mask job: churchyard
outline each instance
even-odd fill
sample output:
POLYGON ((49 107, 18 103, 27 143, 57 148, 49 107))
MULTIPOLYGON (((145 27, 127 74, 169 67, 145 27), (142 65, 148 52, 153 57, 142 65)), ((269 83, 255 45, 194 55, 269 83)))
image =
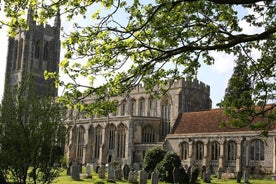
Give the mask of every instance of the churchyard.
MULTIPOLYGON (((104 167, 94 167, 91 165, 84 167, 76 167, 72 166, 70 171, 68 170, 63 170, 60 176, 52 183, 57 184, 72 184, 93 183, 97 184, 110 183, 125 184, 129 183, 144 184, 165 184, 165 182, 158 181, 158 175, 151 175, 148 180, 146 171, 134 171, 128 170, 129 168, 117 169, 112 165, 104 167), (126 176, 127 172, 129 174, 126 176)), ((237 179, 228 179, 224 178, 218 179, 216 175, 212 175, 210 182, 214 184, 237 184, 237 179)), ((249 178, 249 183, 254 184, 275 184, 276 182, 269 177, 262 179, 253 179, 249 178)), ((197 182, 200 184, 206 183, 203 178, 199 174, 197 182)), ((245 183, 243 176, 240 182, 245 183)))

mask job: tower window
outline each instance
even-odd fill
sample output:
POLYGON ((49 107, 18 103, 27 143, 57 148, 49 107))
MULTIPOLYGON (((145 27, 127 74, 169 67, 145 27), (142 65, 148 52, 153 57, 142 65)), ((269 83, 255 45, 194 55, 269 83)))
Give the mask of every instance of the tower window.
POLYGON ((49 57, 49 44, 47 41, 46 44, 44 46, 43 56, 43 60, 46 60, 47 61, 49 57))
POLYGON ((35 45, 35 58, 38 59, 39 59, 40 55, 40 43, 38 40, 35 45))

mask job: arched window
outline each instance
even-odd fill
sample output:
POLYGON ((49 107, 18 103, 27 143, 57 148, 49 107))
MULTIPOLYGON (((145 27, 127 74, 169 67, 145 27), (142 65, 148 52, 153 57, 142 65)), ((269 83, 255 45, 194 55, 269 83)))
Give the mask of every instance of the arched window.
POLYGON ((78 130, 76 126, 72 128, 72 134, 71 141, 72 143, 70 149, 70 157, 72 158, 76 158, 77 156, 76 150, 77 150, 78 133, 78 130))
POLYGON ((180 144, 180 156, 181 160, 185 160, 188 159, 189 148, 189 144, 186 142, 184 142, 180 144))
POLYGON ((126 128, 123 124, 119 124, 121 125, 118 125, 117 130, 118 128, 117 135, 117 142, 118 140, 117 149, 117 157, 120 158, 125 158, 125 154, 126 142, 126 128))
POLYGON ((17 65, 17 70, 20 70, 21 68, 22 59, 23 51, 23 39, 21 38, 19 42, 18 58, 17 65))
POLYGON ((120 105, 121 109, 121 116, 125 116, 126 114, 126 102, 124 99, 121 103, 121 107, 120 105))
POLYGON ((94 140, 93 142, 94 138, 94 130, 93 126, 90 126, 88 134, 88 152, 91 163, 93 158, 92 155, 93 157, 93 150, 94 140))
POLYGON ((199 142, 196 143, 196 160, 202 160, 203 158, 204 148, 204 144, 203 143, 199 141, 199 142))
POLYGON ((44 46, 43 53, 43 60, 47 61, 49 57, 48 58, 49 54, 49 44, 47 41, 44 46))
POLYGON ((139 101, 139 116, 145 116, 145 99, 144 98, 140 98, 139 101))
POLYGON ((161 136, 164 138, 170 131, 170 125, 171 109, 171 101, 170 103, 169 99, 167 95, 162 101, 162 107, 161 105, 162 111, 162 118, 161 122, 162 121, 161 129, 162 133, 161 131, 161 136))
POLYGON ((39 59, 40 55, 40 43, 38 40, 35 45, 35 58, 38 59, 39 59))
POLYGON ((220 146, 218 142, 213 142, 211 145, 211 160, 219 160, 220 150, 220 146))
POLYGON ((251 140, 250 147, 250 159, 252 160, 259 161, 264 160, 264 142, 261 140, 257 139, 252 141, 251 140))
POLYGON ((109 131, 108 135, 109 139, 109 143, 108 146, 109 150, 113 150, 115 147, 115 132, 116 128, 115 125, 111 124, 110 126, 109 124, 109 131))
POLYGON ((226 146, 227 152, 226 151, 227 155, 227 160, 231 161, 236 160, 236 154, 237 152, 236 147, 236 143, 233 141, 229 141, 227 144, 227 148, 226 146))
POLYGON ((148 125, 144 127, 143 126, 142 133, 142 142, 145 143, 153 143, 155 140, 155 132, 152 126, 148 125))
POLYGON ((100 149, 102 142, 102 129, 99 125, 96 129, 96 133, 95 144, 95 158, 99 158, 100 153, 100 149))
POLYGON ((157 100, 155 99, 151 96, 149 99, 149 112, 150 116, 157 116, 157 100))
POLYGON ((131 115, 135 116, 136 114, 136 100, 135 99, 131 99, 131 115))
POLYGON ((84 140, 84 136, 85 130, 83 126, 80 126, 78 130, 78 143, 77 148, 78 146, 77 153, 77 157, 78 161, 80 161, 81 163, 83 156, 83 151, 85 143, 84 140))

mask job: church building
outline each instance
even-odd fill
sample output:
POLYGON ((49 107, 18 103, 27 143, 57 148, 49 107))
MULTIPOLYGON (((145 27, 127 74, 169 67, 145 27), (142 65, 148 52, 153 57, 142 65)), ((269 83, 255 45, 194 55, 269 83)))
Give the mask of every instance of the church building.
MULTIPOLYGON (((159 146, 168 151, 173 151, 179 155, 183 165, 211 166, 215 169, 221 168, 225 170, 229 169, 234 172, 240 171, 244 167, 262 167, 268 173, 276 173, 276 130, 273 125, 267 137, 260 137, 258 132, 242 129, 219 128, 219 124, 226 119, 221 109, 211 109, 212 105, 209 86, 197 80, 185 80, 184 78, 176 81, 169 81, 170 88, 166 95, 159 99, 147 93, 142 84, 130 92, 127 99, 123 97, 110 97, 110 100, 118 100, 117 113, 110 114, 106 117, 95 115, 89 117, 77 111, 69 110, 64 123, 69 130, 65 148, 65 154, 68 160, 76 160, 82 164, 93 163, 101 165, 112 161, 133 166, 134 164, 142 165, 145 153, 148 149, 159 146)), ((44 71, 55 72, 59 71, 58 67, 60 54, 60 28, 61 24, 59 14, 55 18, 54 25, 37 25, 32 16, 33 12, 29 11, 27 19, 29 30, 19 30, 15 38, 9 38, 6 74, 5 87, 17 87, 25 74, 32 74, 37 94, 42 95, 50 91, 50 96, 57 97, 57 91, 53 86, 53 81, 44 80, 44 71)), ((93 97, 85 99, 87 103, 93 101, 93 97)))

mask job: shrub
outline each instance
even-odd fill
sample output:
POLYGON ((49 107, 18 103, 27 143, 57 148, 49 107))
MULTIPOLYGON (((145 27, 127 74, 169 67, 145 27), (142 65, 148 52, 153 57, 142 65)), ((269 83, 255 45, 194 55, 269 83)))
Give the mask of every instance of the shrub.
POLYGON ((176 153, 172 152, 167 152, 164 157, 164 158, 161 162, 157 164, 156 169, 157 172, 159 172, 159 176, 161 181, 170 182, 168 183, 173 183, 173 177, 172 172, 174 167, 180 168, 181 164, 181 161, 179 157, 176 153))
POLYGON ((148 172, 149 174, 150 175, 154 170, 157 164, 162 161, 164 157, 166 152, 165 151, 160 148, 162 147, 155 147, 151 149, 146 152, 144 160, 144 167, 143 165, 144 170, 148 172))

